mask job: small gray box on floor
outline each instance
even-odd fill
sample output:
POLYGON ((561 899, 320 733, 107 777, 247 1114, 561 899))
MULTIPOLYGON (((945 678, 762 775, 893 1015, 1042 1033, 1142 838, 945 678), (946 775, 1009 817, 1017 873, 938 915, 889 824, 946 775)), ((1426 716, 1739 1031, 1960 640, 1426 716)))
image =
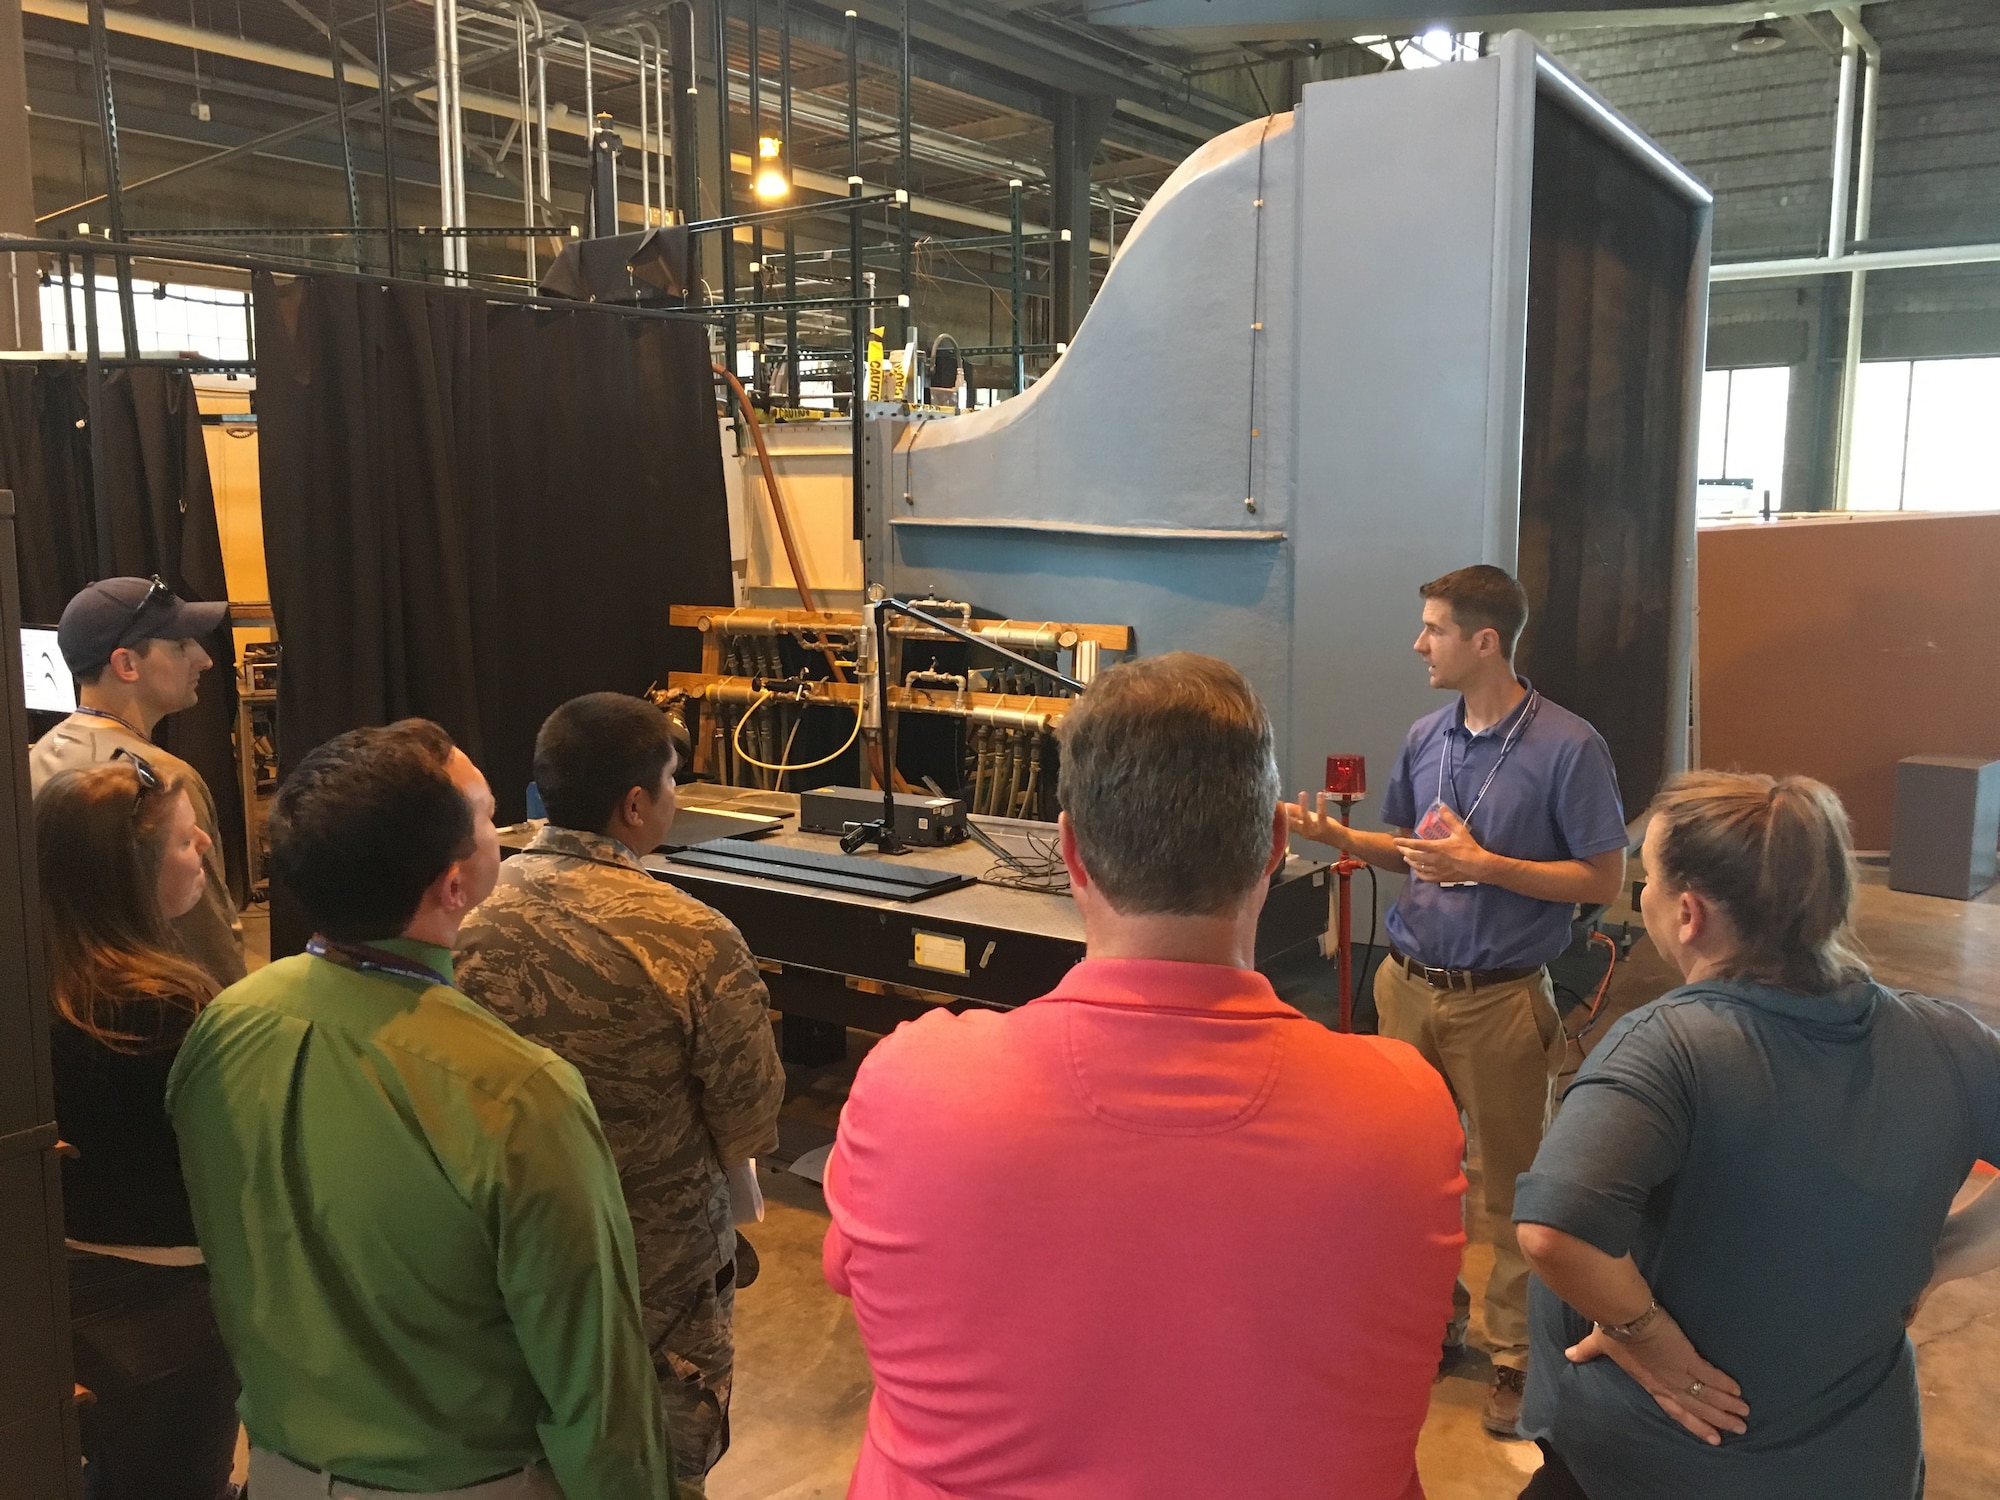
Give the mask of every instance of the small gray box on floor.
POLYGON ((1913 756, 1898 762, 1889 883, 1896 890, 1968 901, 1996 882, 1996 848, 2000 846, 2000 761, 1960 756, 1913 756))

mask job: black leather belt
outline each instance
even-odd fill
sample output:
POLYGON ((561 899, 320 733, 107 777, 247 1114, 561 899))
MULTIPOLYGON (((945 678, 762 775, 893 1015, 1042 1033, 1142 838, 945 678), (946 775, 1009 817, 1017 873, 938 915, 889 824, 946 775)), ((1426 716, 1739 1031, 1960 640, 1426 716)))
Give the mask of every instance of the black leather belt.
POLYGON ((1519 981, 1540 974, 1544 966, 1496 969, 1435 968, 1419 964, 1391 946, 1388 956, 1411 977, 1440 990, 1466 990, 1519 981))

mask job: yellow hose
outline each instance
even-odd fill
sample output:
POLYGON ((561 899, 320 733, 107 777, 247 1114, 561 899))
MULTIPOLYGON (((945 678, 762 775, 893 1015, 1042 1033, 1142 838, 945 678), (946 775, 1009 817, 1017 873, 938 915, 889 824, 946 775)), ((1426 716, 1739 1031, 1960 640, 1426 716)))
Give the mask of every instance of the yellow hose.
POLYGON ((858 739, 864 712, 860 704, 856 704, 854 725, 849 737, 836 751, 815 761, 793 765, 789 764, 774 765, 757 760, 743 750, 741 739, 743 728, 760 708, 774 696, 769 690, 763 690, 747 711, 738 720, 732 738, 733 747, 738 757, 745 763, 759 769, 785 774, 812 769, 828 764, 845 753, 858 739))

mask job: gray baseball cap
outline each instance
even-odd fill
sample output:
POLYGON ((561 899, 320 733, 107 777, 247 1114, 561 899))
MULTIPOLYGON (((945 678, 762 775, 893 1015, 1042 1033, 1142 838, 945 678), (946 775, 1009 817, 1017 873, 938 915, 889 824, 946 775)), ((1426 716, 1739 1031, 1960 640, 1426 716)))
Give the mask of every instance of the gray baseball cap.
POLYGON ((180 599, 158 575, 150 578, 118 577, 93 582, 77 594, 64 609, 58 627, 58 644, 72 673, 79 676, 104 668, 114 651, 151 639, 176 640, 207 637, 228 619, 228 602, 193 602, 180 599))

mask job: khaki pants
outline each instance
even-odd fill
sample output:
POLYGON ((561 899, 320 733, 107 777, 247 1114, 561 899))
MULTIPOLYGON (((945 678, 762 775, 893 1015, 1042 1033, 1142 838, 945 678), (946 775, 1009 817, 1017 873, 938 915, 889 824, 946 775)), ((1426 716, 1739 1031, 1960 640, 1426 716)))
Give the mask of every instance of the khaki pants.
POLYGON ((479 1484, 447 1490, 416 1492, 387 1490, 341 1480, 299 1464, 278 1454, 253 1447, 249 1457, 248 1491, 253 1500, 359 1500, 563 1500, 562 1491, 545 1467, 538 1465, 512 1475, 479 1484))
MULTIPOLYGON (((1468 1145, 1477 1150, 1482 1202, 1496 1259, 1485 1297, 1486 1332, 1494 1364, 1525 1370, 1528 1362, 1527 1269, 1511 1225, 1516 1177, 1530 1168, 1543 1135, 1554 1079, 1565 1049, 1547 969, 1525 979, 1468 990, 1441 990, 1408 975, 1392 957, 1379 965, 1374 984, 1381 1035, 1409 1043, 1443 1075, 1468 1120, 1468 1145)), ((1459 1305, 1469 1305, 1461 1288, 1459 1305)))

